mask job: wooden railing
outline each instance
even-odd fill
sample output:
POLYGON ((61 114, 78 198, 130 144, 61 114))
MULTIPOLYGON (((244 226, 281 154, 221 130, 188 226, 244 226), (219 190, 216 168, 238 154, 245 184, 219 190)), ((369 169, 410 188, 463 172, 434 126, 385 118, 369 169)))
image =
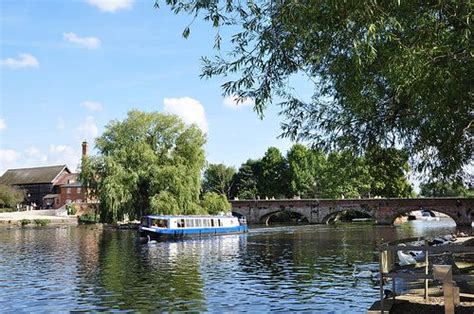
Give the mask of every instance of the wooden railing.
MULTIPOLYGON (((446 266, 454 266, 452 265, 444 265, 441 267, 432 263, 430 272, 430 257, 456 255, 474 255, 474 248, 471 246, 464 246, 460 244, 447 244, 435 246, 428 245, 428 239, 421 238, 409 238, 378 245, 380 269, 380 302, 381 312, 384 313, 384 303, 385 295, 384 288, 385 280, 392 279, 392 294, 391 296, 394 302, 397 296, 396 290, 396 279, 399 278, 407 281, 407 283, 418 284, 422 281, 424 283, 422 291, 424 300, 429 298, 429 281, 440 280, 440 272, 447 270, 446 266), (399 260, 398 255, 398 251, 407 251, 424 252, 424 260, 409 266, 399 266, 397 262, 399 260), (423 245, 405 245, 413 242, 423 242, 423 245), (399 272, 403 270, 410 270, 410 272, 399 272)), ((461 281, 474 281, 473 267, 468 267, 470 274, 453 274, 443 283, 444 297, 444 301, 446 313, 454 313, 454 308, 455 304, 459 303, 459 289, 454 286, 454 282, 461 281), (448 289, 451 293, 449 295, 450 299, 445 298, 448 289)), ((474 294, 468 293, 460 293, 463 298, 474 299, 474 294)), ((417 290, 412 288, 410 295, 416 294, 417 290)))

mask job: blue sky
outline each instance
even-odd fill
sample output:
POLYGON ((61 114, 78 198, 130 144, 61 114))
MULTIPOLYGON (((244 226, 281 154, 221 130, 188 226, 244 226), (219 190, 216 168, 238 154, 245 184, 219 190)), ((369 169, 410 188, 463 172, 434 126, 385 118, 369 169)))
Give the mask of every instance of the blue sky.
POLYGON ((91 144, 95 136, 100 135, 109 120, 123 119, 131 109, 177 113, 188 123, 196 123, 207 132, 208 142, 205 148, 208 161, 212 163, 222 162, 236 167, 249 158, 261 157, 269 146, 275 146, 286 152, 291 144, 289 140, 277 139, 281 119, 276 106, 270 107, 261 121, 253 111, 251 100, 237 107, 232 98, 224 99, 220 87, 224 79, 200 80, 200 56, 213 56, 214 31, 210 25, 196 20, 191 28, 191 36, 186 40, 180 35, 191 20, 190 16, 172 14, 164 4, 160 10, 153 9, 154 1, 108 0, 46 1, 25 1, 3 0, 0 5, 0 173, 9 168, 36 166, 67 163, 72 169, 76 169, 80 156, 81 142, 86 138, 91 144))

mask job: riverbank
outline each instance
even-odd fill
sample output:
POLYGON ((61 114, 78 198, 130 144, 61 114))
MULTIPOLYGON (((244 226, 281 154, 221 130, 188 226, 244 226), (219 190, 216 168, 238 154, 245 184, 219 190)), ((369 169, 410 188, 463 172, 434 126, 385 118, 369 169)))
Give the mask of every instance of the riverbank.
MULTIPOLYGON (((47 224, 58 225, 78 225, 78 220, 76 216, 69 216, 65 213, 55 210, 33 210, 29 211, 10 212, 0 213, 0 226, 22 226, 22 222, 30 221, 33 226, 35 221, 40 221, 47 222, 47 224)), ((25 225, 23 222, 23 226, 25 225)))

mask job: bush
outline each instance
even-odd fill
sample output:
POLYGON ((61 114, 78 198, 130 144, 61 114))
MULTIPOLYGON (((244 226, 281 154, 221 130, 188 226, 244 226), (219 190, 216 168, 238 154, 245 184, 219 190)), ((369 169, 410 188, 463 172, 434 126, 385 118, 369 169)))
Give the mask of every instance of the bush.
POLYGON ((35 219, 34 222, 37 226, 44 226, 48 225, 51 221, 48 219, 35 219))
POLYGON ((71 204, 67 204, 66 207, 68 216, 69 215, 75 215, 77 211, 76 207, 75 206, 71 204))
POLYGON ((98 215, 93 214, 89 213, 81 215, 78 219, 80 224, 94 224, 98 223, 99 219, 98 215))
POLYGON ((20 221, 21 225, 22 226, 26 226, 30 224, 31 222, 31 220, 27 219, 23 219, 20 221))

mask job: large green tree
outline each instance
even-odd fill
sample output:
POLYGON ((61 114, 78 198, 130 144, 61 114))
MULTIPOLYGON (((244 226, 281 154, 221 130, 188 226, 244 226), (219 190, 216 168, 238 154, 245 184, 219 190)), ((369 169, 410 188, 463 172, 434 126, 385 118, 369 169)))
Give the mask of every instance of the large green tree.
POLYGON ((259 178, 261 171, 261 161, 249 159, 244 163, 241 166, 238 171, 235 175, 235 183, 232 190, 232 196, 237 197, 241 199, 255 199, 259 197, 258 190, 258 184, 259 178))
POLYGON ((126 215, 133 219, 147 213, 176 214, 199 214, 205 212, 200 205, 201 173, 204 163, 204 150, 205 136, 195 125, 187 126, 176 116, 163 114, 155 112, 149 113, 134 111, 130 111, 126 119, 122 121, 112 121, 106 127, 104 132, 96 141, 96 146, 99 152, 98 157, 87 157, 82 165, 81 179, 91 188, 87 189, 100 201, 100 217, 102 221, 110 222, 120 220, 126 215))
POLYGON ((272 197, 281 198, 285 196, 287 191, 286 184, 286 163, 285 159, 277 147, 269 147, 265 153, 261 161, 261 174, 258 180, 258 187, 259 193, 261 197, 272 197))
POLYGON ((347 198, 368 197, 370 192, 372 179, 369 172, 369 168, 365 162, 364 158, 355 156, 349 151, 344 151, 342 152, 333 152, 327 155, 327 162, 323 179, 321 183, 323 191, 323 197, 328 198, 347 198))
MULTIPOLYGON (((222 85, 224 94, 235 94, 242 99, 248 97, 255 99, 255 108, 261 115, 268 104, 280 102, 285 120, 282 134, 292 138, 305 139, 330 150, 347 149, 360 153, 375 145, 386 147, 404 146, 418 170, 429 170, 432 176, 449 176, 461 173, 464 166, 473 160, 473 117, 472 80, 474 69, 472 50, 472 34, 473 6, 469 0, 423 1, 332 1, 310 0, 247 1, 165 0, 174 12, 201 16, 217 28, 215 47, 219 50, 223 39, 227 54, 220 52, 213 59, 203 58, 203 77, 224 76, 229 80, 222 85), (314 92, 312 99, 301 99, 289 84, 296 75, 310 83, 314 92)), ((182 34, 189 37, 190 28, 186 27, 182 34)))
POLYGON ((391 197, 410 197, 414 195, 414 191, 410 183, 408 182, 407 175, 409 171, 408 156, 404 151, 393 148, 384 149, 380 147, 372 147, 365 155, 365 161, 368 167, 369 173, 371 177, 371 183, 370 192, 372 196, 391 197))
POLYGON ((311 152, 307 147, 301 144, 294 144, 287 153, 288 173, 287 175, 288 179, 288 189, 290 197, 297 196, 304 198, 308 198, 315 197, 314 193, 315 183, 311 152))
POLYGON ((0 184, 0 208, 6 207, 4 208, 15 209, 17 205, 17 204, 22 203, 25 199, 26 194, 25 191, 17 187, 4 184, 0 184))
POLYGON ((203 193, 213 192, 224 195, 230 198, 230 192, 233 184, 235 171, 234 167, 228 167, 223 164, 209 164, 204 172, 203 179, 203 193))

